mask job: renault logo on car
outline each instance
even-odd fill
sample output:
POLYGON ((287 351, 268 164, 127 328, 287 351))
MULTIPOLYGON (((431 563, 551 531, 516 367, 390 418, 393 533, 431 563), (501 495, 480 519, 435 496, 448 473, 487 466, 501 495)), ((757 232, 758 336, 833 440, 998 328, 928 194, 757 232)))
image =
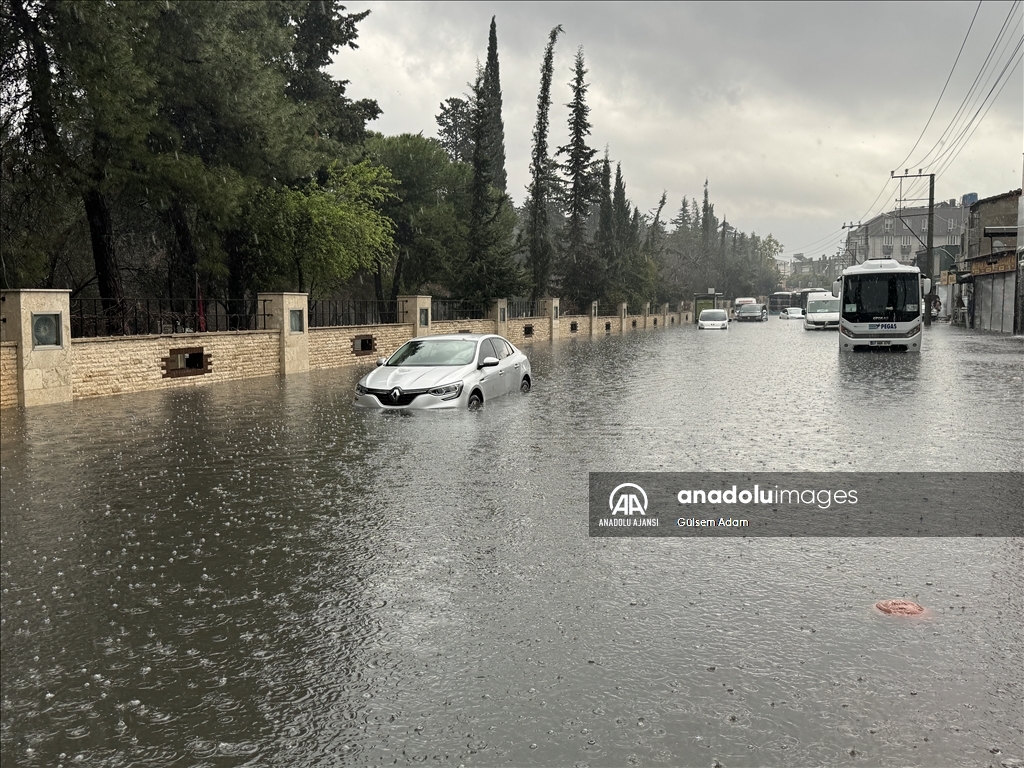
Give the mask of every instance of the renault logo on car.
POLYGON ((400 387, 395 387, 390 391, 389 396, 393 403, 397 403, 402 395, 402 391, 400 387))
POLYGON ((638 485, 630 483, 624 483, 616 487, 611 493, 609 499, 609 507, 613 516, 620 512, 627 517, 636 513, 645 516, 648 505, 648 499, 644 490, 638 485))

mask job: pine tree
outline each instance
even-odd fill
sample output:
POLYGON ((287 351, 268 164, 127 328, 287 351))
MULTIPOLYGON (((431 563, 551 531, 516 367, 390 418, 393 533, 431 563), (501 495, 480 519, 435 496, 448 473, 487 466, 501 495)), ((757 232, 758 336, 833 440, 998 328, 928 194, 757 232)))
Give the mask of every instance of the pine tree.
POLYGON ((451 161, 468 163, 472 161, 473 146, 470 134, 471 126, 471 113, 472 107, 468 99, 450 97, 440 104, 440 112, 435 118, 438 125, 438 139, 451 161))
POLYGON ((550 280, 554 250, 552 246, 548 210, 553 184, 553 177, 548 150, 549 115, 551 103, 551 84, 553 73, 554 46, 558 36, 563 31, 560 25, 551 30, 541 66, 541 78, 536 119, 533 135, 533 147, 531 161, 531 179, 526 206, 526 229, 527 263, 531 279, 531 298, 535 301, 547 292, 550 280))
POLYGON ((584 304, 598 298, 601 292, 603 276, 587 238, 587 223, 596 188, 592 165, 596 151, 586 143, 591 130, 586 94, 589 87, 585 81, 586 71, 582 46, 577 52, 571 86, 573 97, 569 105, 569 143, 559 148, 557 153, 566 157, 562 167, 567 183, 565 202, 567 215, 566 230, 562 255, 563 293, 568 297, 584 304))

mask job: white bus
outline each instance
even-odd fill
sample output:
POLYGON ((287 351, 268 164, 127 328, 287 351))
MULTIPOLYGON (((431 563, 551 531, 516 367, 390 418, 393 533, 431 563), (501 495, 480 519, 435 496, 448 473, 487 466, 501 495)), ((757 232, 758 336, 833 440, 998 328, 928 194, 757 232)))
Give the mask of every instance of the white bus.
POLYGON ((840 297, 840 311, 839 344, 841 352, 868 351, 888 351, 921 352, 924 296, 930 292, 930 280, 921 278, 920 270, 892 259, 875 259, 847 268, 840 279, 833 284, 833 294, 840 297))

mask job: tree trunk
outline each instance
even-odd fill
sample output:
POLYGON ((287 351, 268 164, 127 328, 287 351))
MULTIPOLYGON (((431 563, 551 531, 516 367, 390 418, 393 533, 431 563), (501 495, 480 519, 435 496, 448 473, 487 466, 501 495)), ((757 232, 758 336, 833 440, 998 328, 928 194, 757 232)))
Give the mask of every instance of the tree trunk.
POLYGON ((96 188, 83 192, 83 201, 89 225, 94 261, 100 295, 104 312, 107 318, 108 334, 125 334, 124 319, 124 299, 120 274, 115 252, 110 208, 107 200, 96 188))

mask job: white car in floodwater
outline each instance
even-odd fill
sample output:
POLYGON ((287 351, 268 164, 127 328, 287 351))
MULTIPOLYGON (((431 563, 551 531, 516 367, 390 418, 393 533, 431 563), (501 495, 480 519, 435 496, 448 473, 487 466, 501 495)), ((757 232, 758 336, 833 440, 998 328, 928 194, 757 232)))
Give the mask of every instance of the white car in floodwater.
POLYGON ((525 354, 501 336, 489 334, 451 334, 415 338, 406 343, 388 358, 377 359, 378 367, 362 378, 356 386, 354 405, 383 410, 478 408, 482 403, 512 392, 529 392, 532 386, 531 364, 525 354))
POLYGON ((727 311, 723 309, 703 309, 698 318, 698 330, 728 330, 729 320, 727 311))

